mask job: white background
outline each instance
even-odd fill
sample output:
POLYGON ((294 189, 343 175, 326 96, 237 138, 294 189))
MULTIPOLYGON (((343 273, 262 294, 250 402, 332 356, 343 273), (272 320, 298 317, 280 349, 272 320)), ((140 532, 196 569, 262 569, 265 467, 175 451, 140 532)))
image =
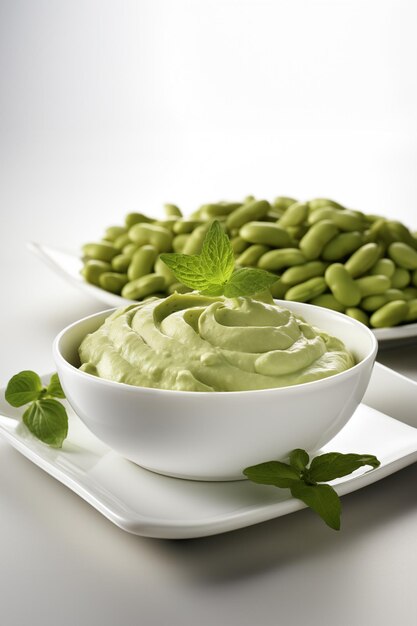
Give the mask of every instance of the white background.
MULTIPOLYGON (((19 369, 52 370, 50 347, 54 335, 66 324, 102 307, 64 283, 25 250, 25 241, 33 240, 75 249, 133 209, 156 214, 164 201, 178 203, 187 212, 210 200, 240 198, 250 193, 270 199, 277 195, 330 196, 350 207, 395 217, 417 230, 417 3, 412 0, 222 0, 95 0, 2 0, 0 7, 0 157, 1 385, 19 369)), ((415 620, 415 593, 417 506, 415 495, 416 467, 410 468, 373 487, 344 499, 344 532, 333 536, 309 511, 223 537, 178 544, 130 538, 2 443, 0 449, 0 590, 0 622, 8 626, 30 624, 217 624, 290 624, 389 624, 415 620)), ((380 357, 417 376, 415 352, 411 349, 380 357)))

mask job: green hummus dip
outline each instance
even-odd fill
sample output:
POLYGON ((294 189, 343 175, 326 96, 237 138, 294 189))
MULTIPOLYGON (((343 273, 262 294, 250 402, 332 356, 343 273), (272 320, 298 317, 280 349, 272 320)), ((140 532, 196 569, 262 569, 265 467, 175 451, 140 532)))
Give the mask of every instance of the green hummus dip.
POLYGON ((356 363, 341 341, 310 325, 286 308, 245 297, 232 299, 203 297, 197 294, 175 294, 163 299, 155 299, 128 306, 111 314, 99 329, 85 337, 80 346, 81 370, 105 379, 137 386, 184 391, 240 391, 288 386, 328 377, 352 367, 356 363))

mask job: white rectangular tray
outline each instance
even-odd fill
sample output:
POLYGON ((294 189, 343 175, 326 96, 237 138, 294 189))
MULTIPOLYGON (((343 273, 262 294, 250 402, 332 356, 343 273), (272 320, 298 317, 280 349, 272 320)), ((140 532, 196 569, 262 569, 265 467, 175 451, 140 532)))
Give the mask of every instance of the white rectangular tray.
MULTIPOLYGON (((139 535, 161 538, 191 538, 217 534, 265 521, 304 508, 304 504, 292 498, 288 491, 241 481, 222 483, 208 483, 169 478, 147 471, 117 455, 88 431, 73 411, 68 406, 69 422, 69 435, 61 450, 52 449, 35 439, 18 420, 22 411, 11 407, 5 402, 3 389, 0 402, 0 435, 26 457, 79 495, 120 528, 139 535)), ((363 469, 333 483, 340 496, 377 481, 417 460, 417 383, 377 363, 365 399, 347 425, 323 450, 375 454, 382 463, 378 469, 367 472, 363 469)))

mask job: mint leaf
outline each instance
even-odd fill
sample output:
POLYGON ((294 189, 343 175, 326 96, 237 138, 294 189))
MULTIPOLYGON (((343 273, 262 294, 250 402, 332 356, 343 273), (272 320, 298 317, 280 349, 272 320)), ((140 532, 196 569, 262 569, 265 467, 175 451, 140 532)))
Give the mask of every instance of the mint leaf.
POLYGON ((206 235, 204 240, 200 257, 201 266, 206 276, 210 283, 220 285, 227 283, 232 275, 235 266, 234 253, 229 238, 224 231, 218 221, 214 221, 210 227, 206 235))
POLYGON ((65 399, 65 394, 63 390, 57 373, 54 373, 51 377, 49 384, 46 391, 48 396, 51 396, 62 399, 65 399))
POLYGON ((5 394, 5 398, 8 403, 14 407, 19 407, 39 398, 41 394, 43 387, 40 377, 34 372, 29 370, 25 370, 20 372, 12 377, 8 383, 5 394))
POLYGON ((160 259, 172 270, 178 280, 187 286, 193 289, 200 290, 205 288, 209 285, 201 265, 199 256, 193 255, 186 255, 178 253, 164 253, 160 255, 160 259))
POLYGON ((232 298, 242 296, 249 296, 265 290, 270 287, 278 280, 278 276, 264 270, 255 268, 240 268, 233 273, 229 281, 225 284, 224 291, 224 296, 232 298))
POLYGON ((300 478, 299 472, 289 465, 278 461, 270 461, 246 468, 242 473, 251 481, 259 484, 270 485, 282 488, 287 488, 292 486, 294 482, 299 480, 300 478))
POLYGON ((361 467, 368 465, 375 469, 381 464, 375 456, 366 454, 362 455, 358 454, 346 454, 331 452, 315 457, 311 463, 308 472, 310 478, 316 482, 327 482, 349 474, 361 467))
POLYGON ((301 449, 294 449, 290 454, 289 461, 290 459, 290 465, 295 469, 301 473, 307 466, 309 462, 309 456, 305 450, 301 449))
POLYGON ((328 485, 306 485, 303 481, 299 481, 290 487, 291 493, 294 497, 302 500, 305 504, 316 512, 325 522, 329 526, 335 530, 340 530, 340 525, 341 505, 339 497, 334 489, 328 485))
POLYGON ((68 429, 68 419, 65 407, 59 401, 52 399, 41 399, 32 403, 25 412, 23 416, 23 421, 33 435, 34 435, 43 442, 53 447, 60 448, 67 435, 68 429))

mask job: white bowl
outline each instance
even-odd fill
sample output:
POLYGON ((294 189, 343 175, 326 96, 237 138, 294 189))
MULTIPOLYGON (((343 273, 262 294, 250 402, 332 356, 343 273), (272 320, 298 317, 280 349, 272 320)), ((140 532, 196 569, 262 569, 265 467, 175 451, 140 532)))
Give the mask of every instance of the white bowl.
POLYGON ((99 378, 79 370, 78 347, 85 336, 98 328, 112 311, 105 311, 82 319, 65 328, 54 340, 53 351, 59 377, 69 402, 75 411, 93 433, 121 455, 152 471, 176 477, 198 480, 235 480, 243 478, 242 471, 245 467, 274 459, 285 459, 293 448, 302 448, 313 453, 333 438, 345 425, 362 399, 370 378, 377 350, 377 342, 372 332, 359 322, 334 311, 302 303, 277 301, 310 323, 341 339, 353 354, 357 364, 348 370, 325 379, 283 388, 232 392, 200 392, 165 390, 132 386, 99 378))

